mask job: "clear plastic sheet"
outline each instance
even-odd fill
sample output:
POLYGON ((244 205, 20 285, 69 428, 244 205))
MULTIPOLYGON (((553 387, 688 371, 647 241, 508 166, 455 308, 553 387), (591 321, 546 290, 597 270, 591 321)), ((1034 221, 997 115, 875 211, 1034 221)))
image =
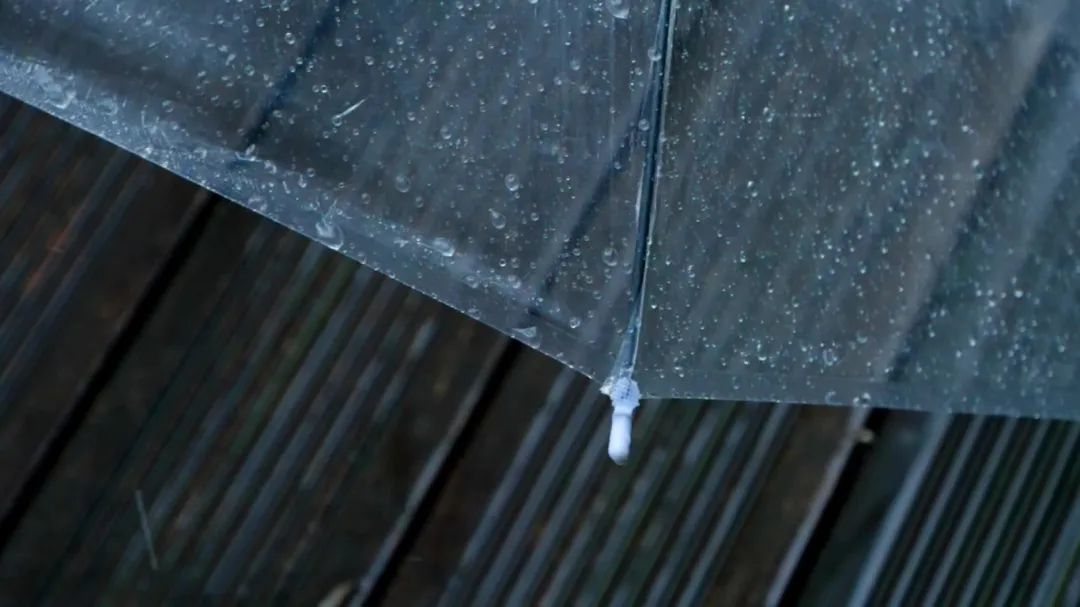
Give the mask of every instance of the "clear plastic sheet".
POLYGON ((639 206, 656 78, 649 54, 658 33, 657 4, 528 2, 362 2, 299 0, 120 0, 116 1, 6 0, 0 3, 0 89, 30 102, 431 295, 597 378, 610 371, 629 314, 639 206))
POLYGON ((263 0, 117 1, 7 0, 0 2, 0 89, 85 128, 448 303, 596 378, 631 375, 647 396, 710 397, 997 412, 1080 418, 1076 378, 1080 335, 1080 7, 1064 1, 958 3, 930 0, 884 4, 594 0, 572 3, 535 0, 442 3, 263 0))
POLYGON ((1080 328, 1080 6, 1075 3, 940 2, 775 4, 739 1, 717 7, 689 1, 676 13, 664 123, 663 172, 658 191, 637 376, 645 393, 1079 417, 1077 370, 1080 328))

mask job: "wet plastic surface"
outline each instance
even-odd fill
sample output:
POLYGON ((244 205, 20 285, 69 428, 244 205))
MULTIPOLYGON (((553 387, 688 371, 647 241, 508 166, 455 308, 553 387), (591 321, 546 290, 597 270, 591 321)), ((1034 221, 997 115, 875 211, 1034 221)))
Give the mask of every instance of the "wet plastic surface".
POLYGON ((692 1, 678 12, 673 48, 660 184, 637 378, 645 393, 1015 413, 1077 417, 1077 348, 1080 344, 1080 72, 1080 6, 1050 2, 1014 6, 984 1, 962 7, 933 1, 873 7, 839 2, 813 9, 739 1, 716 10, 692 1))
POLYGON ((603 2, 389 3, 376 8, 356 2, 92 2, 20 1, 0 5, 0 87, 446 302, 598 379, 609 376, 625 339, 636 343, 633 374, 645 394, 1005 412, 1077 418, 1077 345, 1080 340, 1080 167, 1077 152, 1080 135, 1080 10, 1066 2, 916 2, 874 7, 840 2, 809 8, 748 2, 603 2), (647 259, 643 291, 636 279, 647 259), (641 295, 640 332, 634 311, 641 295))
POLYGON ((107 2, 76 6, 61 0, 5 2, 0 27, 0 87, 448 303, 597 378, 609 372, 628 315, 638 206, 649 134, 649 83, 655 78, 648 52, 657 34, 656 3, 558 5, 546 2, 436 3, 392 2, 375 7, 357 2, 107 2))

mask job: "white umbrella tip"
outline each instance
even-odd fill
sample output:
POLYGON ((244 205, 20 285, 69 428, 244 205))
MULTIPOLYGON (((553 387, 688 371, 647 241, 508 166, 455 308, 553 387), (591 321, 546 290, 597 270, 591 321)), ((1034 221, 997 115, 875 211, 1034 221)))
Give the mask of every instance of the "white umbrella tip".
POLYGON ((611 429, 609 437, 608 453, 610 458, 617 464, 623 465, 627 460, 630 452, 633 411, 639 406, 640 392, 636 382, 627 376, 617 378, 605 385, 604 392, 610 396, 613 409, 611 429))
POLYGON ((631 442, 632 414, 615 411, 612 416, 612 423, 609 437, 608 452, 609 456, 615 463, 620 465, 625 464, 629 456, 631 442))

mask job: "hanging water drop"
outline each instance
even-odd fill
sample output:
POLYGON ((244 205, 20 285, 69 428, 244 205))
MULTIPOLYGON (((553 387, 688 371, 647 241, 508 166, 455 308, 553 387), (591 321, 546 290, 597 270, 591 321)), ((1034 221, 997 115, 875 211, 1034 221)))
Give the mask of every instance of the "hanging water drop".
POLYGON ((610 267, 615 267, 618 263, 618 253, 614 247, 608 247, 603 250, 602 255, 602 260, 604 264, 610 267))
POLYGON ((539 342, 539 336, 537 328, 534 326, 516 327, 512 332, 514 337, 527 344, 535 347, 539 342))
POLYGON ((432 241, 433 248, 441 255, 448 258, 454 256, 455 248, 453 244, 448 238, 438 237, 432 241))
POLYGON ((618 19, 628 19, 630 10, 629 4, 629 0, 607 0, 608 9, 612 16, 618 19))
POLYGON ((511 192, 516 192, 520 187, 520 183, 519 179, 517 175, 513 173, 509 173, 505 176, 504 181, 505 187, 511 192))
POLYGON ((394 181, 395 189, 402 193, 407 193, 411 188, 411 178, 406 174, 402 173, 395 176, 394 181))
POLYGON ((325 245, 336 250, 341 248, 344 240, 343 233, 340 227, 333 222, 330 218, 323 216, 315 225, 317 236, 325 245))

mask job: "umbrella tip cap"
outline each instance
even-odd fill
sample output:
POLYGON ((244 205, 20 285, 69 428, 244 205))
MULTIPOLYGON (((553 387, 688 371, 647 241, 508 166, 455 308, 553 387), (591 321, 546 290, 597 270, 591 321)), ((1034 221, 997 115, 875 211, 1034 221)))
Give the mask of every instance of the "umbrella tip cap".
POLYGON ((639 404, 640 398, 640 391, 636 382, 628 377, 618 377, 605 386, 604 392, 611 398, 613 410, 611 428, 609 437, 608 452, 610 458, 617 464, 622 465, 627 461, 630 451, 633 413, 639 404))
POLYGON ((631 441, 632 415, 627 413, 621 413, 616 410, 613 415, 608 447, 608 452, 609 456, 616 464, 621 465, 625 464, 629 457, 631 441))

